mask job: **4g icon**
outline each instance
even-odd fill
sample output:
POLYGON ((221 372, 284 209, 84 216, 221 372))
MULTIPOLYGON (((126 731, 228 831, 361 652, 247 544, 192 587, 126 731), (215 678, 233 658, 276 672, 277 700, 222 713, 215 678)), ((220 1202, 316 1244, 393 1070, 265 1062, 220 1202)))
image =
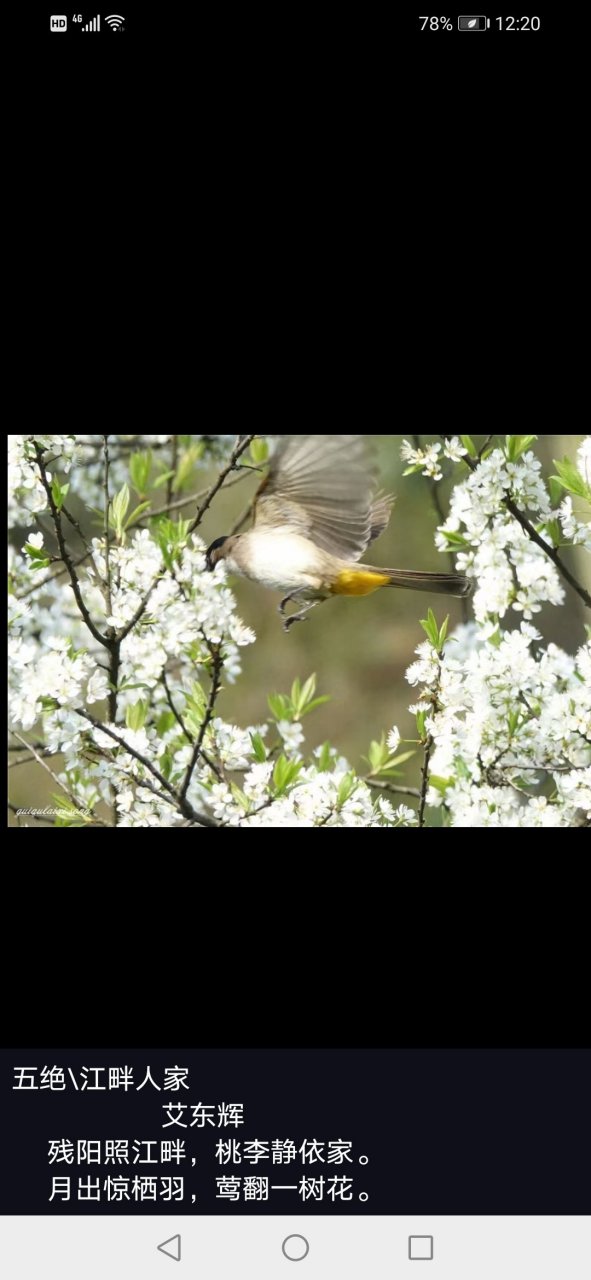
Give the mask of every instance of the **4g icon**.
POLYGON ((67 28, 67 16, 63 15, 52 15, 50 18, 50 28, 51 32, 64 32, 67 28))

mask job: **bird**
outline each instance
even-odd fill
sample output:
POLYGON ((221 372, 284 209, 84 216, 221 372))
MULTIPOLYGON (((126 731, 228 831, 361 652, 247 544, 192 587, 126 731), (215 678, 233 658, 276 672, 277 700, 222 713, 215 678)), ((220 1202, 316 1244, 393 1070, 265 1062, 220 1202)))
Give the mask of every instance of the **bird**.
POLYGON ((304 619, 312 608, 334 596, 364 597, 383 587, 405 588, 462 597, 471 593, 472 582, 463 575, 381 567, 359 562, 366 549, 387 529, 395 498, 378 490, 378 475, 373 447, 364 435, 335 435, 281 436, 268 470, 256 495, 253 527, 249 531, 215 538, 205 552, 205 567, 210 572, 223 560, 230 572, 286 594, 279 605, 285 631, 304 619), (293 601, 299 609, 286 618, 285 609, 293 601))

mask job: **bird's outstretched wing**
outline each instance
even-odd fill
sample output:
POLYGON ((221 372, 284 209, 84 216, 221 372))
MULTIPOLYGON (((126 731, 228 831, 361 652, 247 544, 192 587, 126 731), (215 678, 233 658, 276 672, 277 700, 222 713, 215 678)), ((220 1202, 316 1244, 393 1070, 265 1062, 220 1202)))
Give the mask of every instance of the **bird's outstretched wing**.
POLYGON ((320 435, 316 436, 287 436, 282 438, 271 461, 270 470, 260 489, 255 511, 255 529, 296 533, 308 538, 325 551, 343 558, 359 559, 371 541, 378 537, 387 526, 393 499, 385 495, 376 496, 377 472, 372 447, 363 435, 320 435))

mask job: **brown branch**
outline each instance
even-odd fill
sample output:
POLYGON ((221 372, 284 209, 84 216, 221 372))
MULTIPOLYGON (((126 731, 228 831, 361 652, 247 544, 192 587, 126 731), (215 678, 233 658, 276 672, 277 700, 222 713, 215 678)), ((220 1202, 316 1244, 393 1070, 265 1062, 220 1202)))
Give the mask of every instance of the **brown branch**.
MULTIPOLYGON (((15 599, 24 599, 41 589, 49 583, 63 576, 68 573, 68 569, 65 565, 54 573, 49 573, 42 579, 23 591, 15 595, 15 599)), ((76 560, 71 561, 74 569, 78 568, 83 563, 91 556, 92 552, 89 552, 76 560)))
POLYGON ((121 631, 117 633, 117 641, 119 645, 139 622, 145 611, 150 598, 156 586, 162 575, 162 570, 160 570, 142 600, 132 618, 121 631))
POLYGON ((255 433, 245 436, 240 436, 237 440, 228 463, 221 471, 216 481, 209 491, 202 504, 199 508, 189 528, 189 534, 194 532, 200 524, 203 517, 213 499, 222 487, 228 475, 235 469, 237 461, 250 445, 255 438, 255 433))
POLYGON ((64 515, 77 533, 86 551, 87 555, 91 555, 92 551, 88 544, 79 522, 72 514, 68 508, 63 503, 61 510, 64 515))
POLYGON ((216 701, 221 688, 219 680, 223 664, 220 646, 208 645, 213 661, 213 666, 211 676, 211 687, 208 702, 203 721, 200 728, 190 763, 187 769, 180 793, 181 799, 185 799, 193 773, 199 758, 206 732, 213 717, 216 701))
POLYGON ((102 732, 112 739, 127 752, 140 762, 173 798, 184 816, 190 818, 201 826, 208 827, 217 827, 217 823, 206 816, 196 812, 185 796, 180 796, 157 768, 153 765, 149 759, 133 748, 122 738, 107 726, 103 724, 83 708, 73 708, 77 713, 102 732))
POLYGON ((416 788, 395 785, 388 782, 372 780, 369 776, 362 779, 368 786, 388 792, 397 795, 410 797, 416 799, 420 799, 422 793, 416 788))
POLYGON ((173 714, 183 733, 187 738, 190 744, 194 744, 194 738, 185 725, 181 715, 177 709, 173 701, 166 677, 166 672, 164 669, 161 677, 166 697, 169 707, 173 714))
POLYGON ((172 488, 176 475, 178 459, 178 435, 172 435, 172 441, 171 474, 168 479, 167 484, 167 503, 171 504, 172 500, 173 488, 172 488))
POLYGON ((97 642, 106 648, 110 648, 110 642, 96 627, 85 604, 81 594, 78 578, 71 558, 65 543, 62 526, 61 515, 56 506, 43 461, 43 449, 35 442, 35 449, 42 482, 45 489, 52 515, 59 548, 60 556, 67 568, 75 598, 82 617, 87 627, 97 642))
MULTIPOLYGON (((502 500, 504 506, 517 521, 528 536, 545 554, 555 565, 561 575, 583 601, 587 607, 591 609, 591 595, 574 576, 564 563, 557 550, 550 545, 542 538, 524 515, 511 497, 507 496, 502 500)), ((476 471, 478 464, 467 455, 462 459, 472 472, 476 471)), ((442 439, 446 440, 448 436, 442 435, 442 439)))
MULTIPOLYGON (((146 512, 142 518, 134 523, 134 528, 139 528, 146 527, 150 520, 182 509, 194 502, 198 501, 209 493, 209 487, 191 494, 184 498, 176 500, 151 512, 146 512)), ((228 482, 224 487, 228 489, 244 481, 249 476, 246 468, 240 470, 239 474, 232 478, 228 482)))
POLYGON ((420 829, 425 826, 424 817, 425 813, 427 789, 428 789, 429 769, 433 740, 430 735, 425 744, 424 760, 421 777, 421 785, 419 797, 418 823, 420 829))
POLYGON ((534 543, 539 546, 552 561, 565 580, 579 596, 588 608, 591 608, 591 596, 578 581, 564 563, 559 554, 552 546, 545 542, 522 513, 511 498, 506 497, 503 502, 509 511, 534 543))

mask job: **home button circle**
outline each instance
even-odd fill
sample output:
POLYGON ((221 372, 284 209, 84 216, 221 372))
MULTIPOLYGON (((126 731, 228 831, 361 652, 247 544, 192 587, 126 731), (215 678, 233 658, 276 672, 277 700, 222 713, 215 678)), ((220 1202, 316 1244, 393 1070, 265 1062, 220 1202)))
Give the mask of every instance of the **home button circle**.
POLYGON ((305 1237, 298 1234, 292 1234, 284 1239, 282 1246, 282 1252, 287 1259, 293 1261, 300 1261, 304 1259, 309 1252, 309 1244, 305 1237))

